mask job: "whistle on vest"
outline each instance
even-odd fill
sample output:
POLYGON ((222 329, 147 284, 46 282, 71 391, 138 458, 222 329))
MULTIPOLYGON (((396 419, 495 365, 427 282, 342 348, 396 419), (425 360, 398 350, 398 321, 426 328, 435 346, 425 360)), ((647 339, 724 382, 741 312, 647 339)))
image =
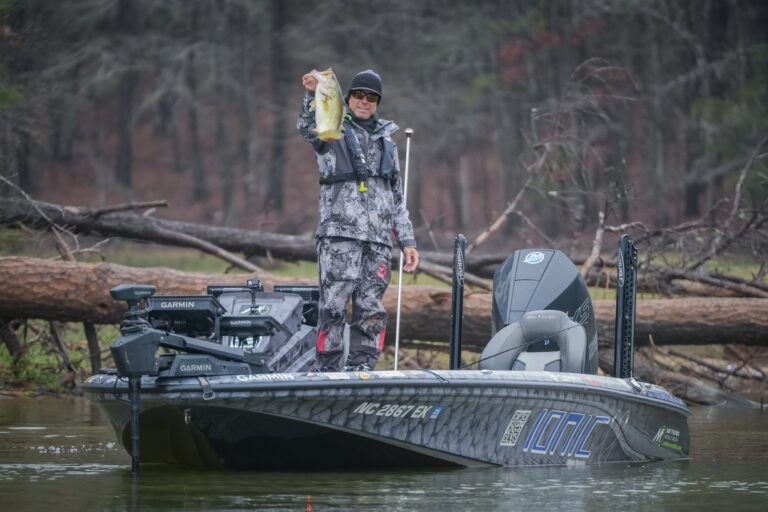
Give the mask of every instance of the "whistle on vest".
POLYGON ((360 192, 364 192, 368 191, 368 189, 365 185, 365 182, 362 180, 360 180, 359 185, 358 191, 360 192))

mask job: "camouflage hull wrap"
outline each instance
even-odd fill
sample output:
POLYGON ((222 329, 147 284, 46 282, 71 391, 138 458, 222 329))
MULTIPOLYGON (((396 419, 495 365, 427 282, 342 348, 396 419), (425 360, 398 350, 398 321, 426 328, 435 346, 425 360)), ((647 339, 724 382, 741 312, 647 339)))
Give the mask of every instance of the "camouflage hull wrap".
POLYGON ((381 352, 387 320, 387 313, 381 301, 391 278, 391 250, 387 245, 355 240, 321 237, 317 244, 320 281, 320 295, 317 351, 318 355, 318 367, 324 366, 339 370, 339 357, 343 349, 343 334, 345 323, 350 323, 349 364, 355 366, 365 363, 374 368, 381 352), (352 304, 352 319, 346 319, 346 307, 351 298, 352 304))
MULTIPOLYGON (((617 378, 548 372, 407 370, 374 372, 258 374, 208 377, 202 385, 198 378, 142 379, 141 410, 141 461, 246 469, 307 469, 365 467, 566 465, 611 462, 636 462, 666 459, 686 459, 689 451, 688 411, 682 402, 660 387, 617 378)), ((126 383, 116 375, 92 376, 81 389, 107 411, 122 445, 130 448, 130 405, 126 383)))

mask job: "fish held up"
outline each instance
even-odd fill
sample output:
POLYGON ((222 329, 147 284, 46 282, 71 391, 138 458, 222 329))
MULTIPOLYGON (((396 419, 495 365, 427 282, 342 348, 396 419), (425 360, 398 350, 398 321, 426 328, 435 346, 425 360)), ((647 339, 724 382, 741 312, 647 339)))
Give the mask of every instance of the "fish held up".
POLYGON ((344 102, 341 88, 331 67, 324 71, 312 70, 310 73, 318 82, 315 92, 315 98, 314 102, 315 112, 316 131, 319 139, 326 141, 340 140, 343 136, 344 102))

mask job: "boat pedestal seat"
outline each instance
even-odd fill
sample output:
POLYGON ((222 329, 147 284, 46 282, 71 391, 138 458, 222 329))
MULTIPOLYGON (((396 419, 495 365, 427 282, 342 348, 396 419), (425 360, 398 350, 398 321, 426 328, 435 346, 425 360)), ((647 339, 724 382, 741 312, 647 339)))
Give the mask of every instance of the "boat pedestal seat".
POLYGON ((556 371, 574 373, 586 373, 587 351, 586 332, 582 325, 569 319, 565 312, 554 310, 539 310, 525 313, 519 321, 506 326, 493 336, 481 354, 480 369, 496 370, 556 371))

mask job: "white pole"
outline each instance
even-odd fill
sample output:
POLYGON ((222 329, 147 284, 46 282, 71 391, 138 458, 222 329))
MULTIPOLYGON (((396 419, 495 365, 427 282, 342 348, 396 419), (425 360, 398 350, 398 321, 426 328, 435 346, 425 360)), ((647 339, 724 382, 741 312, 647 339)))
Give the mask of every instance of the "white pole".
MULTIPOLYGON (((401 305, 404 257, 404 256, 402 248, 399 261, 398 284, 396 318, 395 349, 394 352, 394 370, 397 370, 398 366, 399 347, 400 327, 401 305)), ((406 146, 405 169, 403 180, 403 205, 407 207, 408 174, 409 170, 410 144, 411 137, 414 132, 412 128, 405 129, 406 141, 406 146)))

